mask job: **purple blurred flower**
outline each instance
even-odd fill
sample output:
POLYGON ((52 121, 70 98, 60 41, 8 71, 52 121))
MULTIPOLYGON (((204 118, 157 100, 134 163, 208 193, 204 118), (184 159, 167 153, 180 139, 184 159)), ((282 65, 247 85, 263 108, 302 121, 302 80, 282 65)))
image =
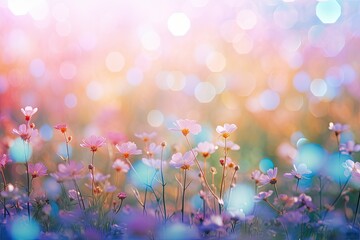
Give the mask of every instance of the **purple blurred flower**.
POLYGON ((313 204, 312 199, 311 197, 303 193, 301 193, 298 198, 298 203, 300 203, 300 207, 305 206, 309 211, 310 209, 310 211, 315 209, 315 205, 313 204))
POLYGON ((276 178, 277 176, 277 167, 273 168, 275 169, 271 169, 267 170, 267 175, 263 174, 261 175, 259 180, 261 185, 265 185, 269 183, 274 184, 276 184, 277 180, 276 178))
POLYGON ((257 203, 258 202, 263 200, 266 201, 268 197, 269 197, 274 193, 272 192, 274 191, 270 190, 266 192, 262 192, 258 193, 255 197, 254 195, 254 199, 257 203))
POLYGON ((18 128, 18 129, 13 128, 13 133, 14 133, 20 136, 21 137, 23 141, 25 141, 29 142, 31 138, 36 137, 38 134, 38 130, 36 129, 30 128, 32 127, 28 127, 24 124, 21 124, 18 128))
MULTIPOLYGON (((190 168, 195 162, 194 163, 195 158, 192 152, 190 150, 183 155, 181 153, 177 153, 173 154, 170 162, 168 163, 172 166, 176 168, 180 168, 185 170, 189 170, 190 168)), ((197 152, 195 152, 195 157, 197 154, 197 152)))
POLYGON ((286 223, 290 223, 299 224, 309 222, 310 219, 307 214, 304 214, 299 211, 291 211, 283 214, 279 219, 281 222, 286 223))
POLYGON ((254 170, 251 174, 251 179, 254 180, 256 185, 260 182, 260 178, 262 174, 261 174, 260 170, 254 170))
POLYGON ((0 156, 0 167, 4 168, 8 163, 12 162, 11 158, 10 160, 8 156, 9 155, 3 154, 1 158, 0 156))
POLYGON ((348 141, 344 144, 340 144, 339 151, 342 153, 350 155, 355 152, 359 152, 360 150, 360 144, 355 144, 355 142, 351 140, 348 141))
POLYGON ((138 155, 142 153, 142 151, 138 149, 137 150, 137 145, 133 142, 128 142, 117 145, 116 146, 117 150, 121 153, 124 158, 127 159, 132 155, 138 155))
POLYGON ((58 181, 60 181, 76 179, 83 177, 83 174, 84 166, 82 163, 78 163, 74 161, 70 161, 67 163, 58 165, 58 172, 50 174, 53 177, 58 181))
POLYGON ((347 125, 342 125, 344 124, 330 122, 329 125, 329 130, 333 131, 335 134, 337 136, 343 132, 349 129, 349 126, 347 125))
POLYGON ((28 165, 28 169, 29 173, 32 177, 34 180, 34 178, 43 176, 47 175, 47 170, 46 166, 42 163, 34 163, 36 164, 29 163, 28 165))
MULTIPOLYGON (((148 158, 142 158, 142 162, 146 165, 150 167, 156 169, 154 170, 159 170, 161 167, 161 161, 160 159, 148 158)), ((165 163, 167 162, 163 162, 163 165, 167 164, 165 163)))
POLYGON ((130 169, 129 165, 123 161, 119 159, 116 159, 112 165, 112 169, 113 168, 118 172, 122 172, 127 173, 130 169))
POLYGON ((292 173, 286 173, 285 172, 284 177, 289 178, 295 178, 299 180, 302 179, 304 174, 309 174, 313 172, 307 168, 306 164, 302 163, 298 165, 298 167, 296 167, 295 163, 293 166, 294 168, 295 169, 290 172, 292 173))

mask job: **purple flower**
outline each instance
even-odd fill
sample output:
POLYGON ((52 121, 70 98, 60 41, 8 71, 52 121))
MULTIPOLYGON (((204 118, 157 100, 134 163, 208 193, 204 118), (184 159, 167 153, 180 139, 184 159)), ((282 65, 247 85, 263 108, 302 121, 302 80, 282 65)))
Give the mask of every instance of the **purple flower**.
POLYGON ((313 204, 312 199, 311 197, 303 193, 299 195, 298 199, 298 203, 300 203, 300 207, 301 207, 305 206, 308 210, 312 210, 315 209, 315 205, 313 204))
POLYGON ((177 120, 174 124, 176 128, 172 128, 169 130, 181 131, 184 136, 186 136, 190 133, 194 135, 196 135, 201 132, 201 125, 197 124, 195 120, 183 119, 179 119, 181 120, 177 120))
POLYGON ((351 154, 355 152, 359 152, 360 150, 360 144, 355 144, 355 142, 351 140, 348 141, 344 144, 340 144, 339 149, 339 151, 345 154, 351 155, 351 154))
POLYGON ((210 154, 214 153, 215 151, 215 145, 213 143, 205 142, 200 142, 195 150, 200 153, 201 153, 204 158, 206 158, 210 156, 210 154))
POLYGON ((17 134, 18 135, 22 138, 23 141, 25 141, 29 142, 32 137, 36 137, 38 134, 38 130, 36 129, 30 128, 32 127, 28 127, 24 124, 21 124, 18 129, 13 128, 13 133, 17 134))
POLYGON ((309 174, 313 172, 307 168, 306 164, 302 163, 298 165, 298 167, 296 167, 295 163, 293 166, 294 168, 295 169, 290 172, 292 173, 286 173, 285 172, 284 177, 289 178, 295 178, 299 180, 302 179, 304 174, 309 174))
POLYGON ((260 178, 262 174, 261 174, 260 170, 254 170, 251 174, 251 179, 254 180, 256 185, 260 182, 260 178))
POLYGON ((255 197, 254 195, 254 200, 257 202, 264 200, 265 201, 274 193, 272 192, 274 191, 270 190, 266 192, 262 192, 258 193, 255 197))
POLYGON ((87 148, 91 148, 89 149, 93 152, 96 152, 98 148, 104 146, 106 142, 106 139, 104 137, 92 135, 91 136, 82 140, 83 142, 79 145, 82 147, 87 148))
POLYGON ((347 177, 351 176, 350 175, 356 179, 356 180, 360 180, 360 164, 359 162, 355 162, 349 159, 348 159, 341 165, 345 168, 344 175, 347 177))
POLYGON ((330 122, 329 125, 329 130, 333 131, 335 134, 337 136, 343 132, 349 129, 349 126, 347 125, 342 125, 344 124, 330 122))
POLYGON ((3 154, 1 158, 0 156, 0 167, 4 168, 5 167, 7 163, 12 162, 11 158, 10 160, 9 157, 5 154, 3 154))
POLYGON ((307 215, 302 213, 299 211, 291 211, 283 214, 281 218, 279 220, 285 223, 290 223, 299 224, 308 222, 310 219, 307 215))
POLYGON ((116 145, 117 150, 121 153, 124 158, 127 159, 132 155, 138 155, 142 153, 142 151, 138 149, 137 150, 137 145, 133 142, 125 142, 127 143, 123 143, 120 145, 116 145))
POLYGON ((67 163, 58 165, 58 172, 51 174, 49 174, 57 180, 60 181, 75 179, 80 178, 83 176, 84 165, 82 163, 78 163, 74 161, 70 161, 67 163))
MULTIPOLYGON (((180 168, 185 170, 189 170, 190 168, 194 163, 195 158, 192 152, 190 150, 183 155, 181 153, 177 153, 173 154, 170 162, 168 163, 172 166, 176 168, 180 168)), ((197 154, 197 152, 195 152, 195 157, 197 154)))
POLYGON ((259 181, 262 186, 268 184, 268 183, 272 184, 276 184, 277 182, 277 178, 276 180, 277 174, 277 167, 273 168, 275 169, 271 169, 267 170, 267 175, 263 174, 260 177, 259 181))
POLYGON ((34 178, 43 176, 47 175, 47 170, 46 166, 42 163, 34 163, 36 164, 29 163, 28 165, 28 169, 29 173, 32 177, 34 180, 34 178))

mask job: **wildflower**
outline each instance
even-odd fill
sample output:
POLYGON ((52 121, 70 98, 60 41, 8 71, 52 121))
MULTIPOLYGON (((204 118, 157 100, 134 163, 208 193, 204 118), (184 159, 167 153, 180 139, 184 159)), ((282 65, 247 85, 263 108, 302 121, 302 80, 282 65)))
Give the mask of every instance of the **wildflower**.
POLYGON ((348 177, 351 175, 358 179, 360 179, 360 164, 359 162, 355 162, 349 159, 342 164, 342 165, 345 169, 344 174, 347 178, 348 177))
POLYGON ((240 146, 229 140, 226 141, 226 145, 225 147, 225 142, 220 141, 218 142, 217 143, 218 146, 224 148, 226 147, 226 151, 233 150, 235 151, 240 149, 240 146))
POLYGON ((213 143, 205 142, 200 142, 195 150, 200 153, 201 153, 204 158, 206 158, 210 156, 210 154, 214 153, 215 151, 215 145, 213 143))
POLYGON ((309 222, 310 219, 307 214, 304 214, 299 211, 295 210, 296 211, 290 211, 283 214, 279 219, 281 221, 285 223, 290 223, 299 224, 309 222))
POLYGON ((146 152, 146 154, 149 158, 153 158, 155 154, 157 154, 161 152, 161 146, 154 143, 151 143, 148 148, 146 152))
MULTIPOLYGON (((142 158, 142 162, 146 165, 157 170, 159 170, 161 167, 161 160, 152 158, 142 158)), ((163 162, 164 165, 167 162, 163 162)))
POLYGON ((70 200, 74 200, 77 199, 78 196, 80 196, 79 192, 74 189, 70 189, 68 192, 68 195, 70 200))
POLYGON ((91 148, 89 149, 93 152, 96 152, 98 148, 104 146, 106 142, 106 139, 104 137, 92 135, 91 136, 82 140, 84 142, 80 144, 80 146, 86 148, 91 148))
MULTIPOLYGON (((99 172, 97 172, 94 176, 94 182, 96 183, 100 183, 104 182, 108 179, 110 178, 110 174, 105 175, 99 172)), ((92 174, 89 176, 92 177, 92 174)))
POLYGON ((315 205, 313 204, 312 199, 311 197, 303 193, 301 193, 298 198, 298 203, 300 203, 300 207, 305 206, 308 210, 312 210, 315 209, 315 205))
POLYGON ((261 170, 254 170, 251 174, 251 179, 254 180, 256 185, 259 184, 261 175, 262 175, 260 171, 261 170))
POLYGON ((225 123, 224 126, 218 126, 216 127, 216 131, 220 134, 221 134, 222 137, 227 138, 229 137, 231 133, 235 131, 237 128, 238 127, 234 124, 229 124, 225 123))
POLYGON ((272 184, 276 184, 277 182, 277 178, 276 180, 277 174, 277 167, 273 168, 275 169, 271 169, 267 170, 267 175, 263 174, 261 175, 259 180, 261 185, 265 185, 269 183, 272 184))
POLYGON ((177 120, 174 124, 176 127, 177 128, 172 128, 169 130, 181 131, 184 136, 186 136, 190 133, 196 135, 201 132, 201 126, 198 124, 197 124, 195 120, 183 119, 179 119, 181 120, 177 120))
POLYGON ((128 195, 124 192, 120 192, 117 196, 120 200, 124 200, 127 196, 128 195))
POLYGON ((295 164, 293 166, 294 168, 295 169, 290 172, 292 173, 286 173, 285 172, 284 177, 289 178, 295 178, 299 180, 302 179, 304 174, 309 174, 313 172, 307 168, 306 164, 302 163, 298 166, 297 168, 295 164))
POLYGON ((349 126, 348 125, 344 125, 339 123, 335 123, 331 122, 329 124, 329 130, 333 131, 335 134, 337 136, 343 132, 347 130, 348 130, 349 126))
POLYGON ((262 200, 267 201, 267 197, 268 198, 272 195, 273 191, 271 190, 267 191, 269 192, 262 192, 258 193, 255 197, 254 195, 254 199, 257 203, 258 202, 262 200))
POLYGON ((34 180, 34 178, 43 176, 47 175, 47 170, 46 166, 42 163, 34 163, 36 164, 29 163, 28 167, 29 173, 32 177, 34 180))
POLYGON ((13 133, 17 134, 18 135, 22 138, 23 141, 25 141, 29 142, 32 136, 33 137, 34 137, 38 135, 38 130, 36 129, 30 128, 26 128, 28 127, 24 124, 21 124, 18 129, 13 129, 13 133))
POLYGON ((58 124, 54 126, 54 129, 61 131, 61 133, 66 133, 67 129, 67 125, 62 123, 60 124, 58 124))
POLYGON ((7 163, 12 162, 6 154, 3 154, 1 158, 0 156, 0 167, 3 168, 5 167, 7 163))
POLYGON ((77 179, 82 177, 83 176, 84 166, 82 163, 78 163, 72 160, 64 164, 62 163, 58 165, 58 172, 51 174, 50 175, 59 181, 67 180, 72 179, 77 179))
POLYGON ((235 167, 235 165, 230 157, 227 157, 226 160, 226 163, 225 160, 225 159, 220 159, 219 161, 222 166, 224 166, 224 163, 226 168, 227 167, 231 168, 235 167))
POLYGON ((154 132, 148 133, 144 132, 142 133, 136 133, 135 135, 136 137, 141 139, 145 142, 147 142, 151 139, 155 137, 157 135, 156 132, 154 132))
POLYGON ((120 143, 125 141, 126 139, 125 135, 121 133, 115 132, 109 132, 107 135, 107 139, 114 145, 120 144, 120 143))
POLYGON ((284 208, 291 208, 297 201, 298 203, 298 198, 296 197, 291 197, 285 194, 279 194, 279 197, 277 198, 275 198, 274 202, 276 205, 280 205, 280 204, 284 206, 284 208))
POLYGON ((348 141, 344 144, 340 144, 339 149, 340 152, 350 155, 355 152, 359 152, 360 150, 360 144, 355 144, 355 142, 351 140, 349 141, 348 141))
POLYGON ((112 165, 112 169, 113 168, 118 172, 122 172, 127 173, 130 169, 129 165, 121 160, 120 159, 116 159, 112 165))
POLYGON ((104 192, 108 193, 116 191, 116 186, 110 184, 110 182, 106 181, 104 185, 103 186, 104 192))
MULTIPOLYGON (((194 160, 195 158, 192 152, 190 150, 183 155, 181 153, 177 153, 173 154, 170 163, 170 165, 176 168, 180 168, 185 170, 189 170, 192 165, 194 164, 194 160)), ((195 152, 195 156, 197 156, 197 152, 195 152)))
POLYGON ((34 108, 31 106, 26 106, 25 108, 21 108, 21 110, 25 117, 25 119, 27 122, 30 121, 31 117, 38 111, 38 108, 34 108))
POLYGON ((116 147, 118 150, 122 155, 125 159, 127 159, 132 155, 138 155, 142 153, 142 151, 138 149, 137 148, 136 144, 133 142, 125 142, 127 143, 123 143, 120 145, 116 145, 116 147))

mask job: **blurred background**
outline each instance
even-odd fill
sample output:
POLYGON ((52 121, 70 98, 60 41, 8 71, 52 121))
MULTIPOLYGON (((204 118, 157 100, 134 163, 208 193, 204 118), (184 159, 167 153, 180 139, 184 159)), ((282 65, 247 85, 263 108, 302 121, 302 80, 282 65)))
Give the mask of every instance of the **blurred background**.
POLYGON ((75 1, 43 0, 0 0, 0 104, 1 134, 14 138, 11 129, 24 121, 19 108, 29 105, 40 108, 34 119, 45 145, 50 142, 60 143, 62 139, 61 133, 55 133, 52 127, 58 123, 67 123, 74 138, 73 146, 78 147, 82 138, 92 133, 105 136, 109 131, 122 132, 131 140, 135 140, 133 133, 147 131, 158 131, 157 142, 165 140, 172 144, 184 142, 181 136, 168 130, 174 120, 185 118, 194 119, 203 125, 203 132, 196 140, 218 141, 215 126, 234 122, 239 128, 231 139, 241 146, 241 150, 232 157, 242 162, 244 170, 248 170, 262 158, 271 158, 278 164, 278 159, 289 153, 289 146, 295 147, 300 139, 323 144, 331 150, 336 150, 336 138, 327 130, 330 121, 350 124, 352 130, 344 136, 348 139, 355 139, 359 132, 360 68, 359 56, 360 38, 360 1, 354 0, 337 1, 289 0, 178 0, 165 1, 79 0, 75 1))

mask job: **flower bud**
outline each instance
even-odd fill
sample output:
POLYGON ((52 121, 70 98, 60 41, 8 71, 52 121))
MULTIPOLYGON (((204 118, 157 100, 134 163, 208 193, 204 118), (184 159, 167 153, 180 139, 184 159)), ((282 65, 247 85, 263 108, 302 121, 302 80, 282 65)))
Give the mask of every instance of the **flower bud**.
POLYGON ((95 167, 91 164, 89 164, 88 167, 89 170, 93 170, 94 168, 95 167))
POLYGON ((127 196, 128 195, 124 192, 120 192, 117 196, 120 200, 124 200, 127 196))
POLYGON ((31 123, 30 126, 30 128, 34 129, 35 128, 35 124, 33 123, 31 123))
POLYGON ((162 147, 165 147, 166 146, 166 142, 164 140, 161 144, 162 147))

